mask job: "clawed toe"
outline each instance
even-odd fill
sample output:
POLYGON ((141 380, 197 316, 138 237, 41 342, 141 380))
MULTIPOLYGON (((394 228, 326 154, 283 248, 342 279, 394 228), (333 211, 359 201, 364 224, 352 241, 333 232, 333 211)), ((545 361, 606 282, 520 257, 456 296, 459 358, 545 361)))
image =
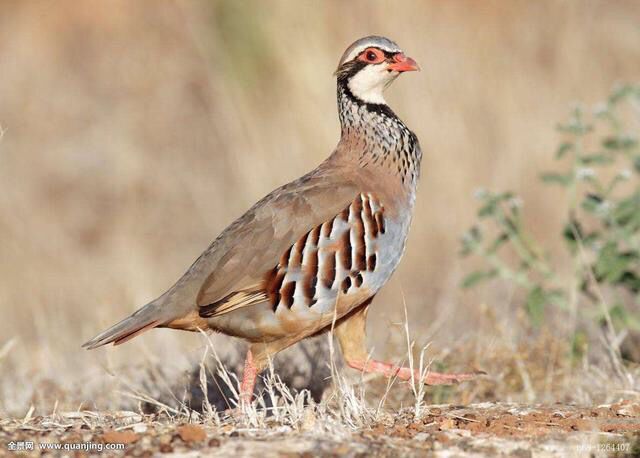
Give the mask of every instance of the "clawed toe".
POLYGON ((428 372, 423 382, 427 385, 450 385, 462 382, 467 381, 473 380, 482 375, 486 375, 486 372, 482 371, 474 371, 476 372, 468 373, 451 374, 432 372, 428 372))

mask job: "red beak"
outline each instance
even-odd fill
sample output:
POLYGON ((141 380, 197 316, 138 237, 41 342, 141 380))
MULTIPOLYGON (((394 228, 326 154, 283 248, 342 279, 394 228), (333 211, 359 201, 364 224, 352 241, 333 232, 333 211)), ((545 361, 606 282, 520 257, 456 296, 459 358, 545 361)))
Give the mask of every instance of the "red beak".
POLYGON ((411 58, 404 55, 404 53, 398 53, 393 56, 393 62, 388 67, 390 70, 399 72, 414 71, 419 71, 420 68, 414 59, 411 58))

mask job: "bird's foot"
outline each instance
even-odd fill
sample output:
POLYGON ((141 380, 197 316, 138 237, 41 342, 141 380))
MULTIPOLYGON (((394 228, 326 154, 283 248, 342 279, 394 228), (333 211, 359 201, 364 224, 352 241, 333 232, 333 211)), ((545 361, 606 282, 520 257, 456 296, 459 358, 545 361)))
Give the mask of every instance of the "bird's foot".
POLYGON ((486 375, 486 372, 482 371, 478 371, 466 373, 448 374, 450 373, 441 373, 429 371, 424 378, 424 383, 427 385, 450 385, 458 383, 465 381, 473 380, 482 375, 486 375))
POLYGON ((255 410, 255 406, 252 406, 252 401, 250 397, 245 398, 241 397, 234 406, 231 406, 225 410, 224 409, 223 415, 228 418, 235 420, 241 420, 249 416, 252 409, 255 410))
POLYGON ((465 373, 451 374, 429 371, 425 374, 415 370, 412 372, 410 368, 375 360, 371 360, 364 362, 357 360, 347 360, 347 364, 353 368, 368 373, 378 373, 388 377, 396 377, 402 380, 408 381, 413 380, 422 380, 427 385, 450 385, 474 379, 481 375, 487 374, 482 371, 477 371, 470 373, 465 373))

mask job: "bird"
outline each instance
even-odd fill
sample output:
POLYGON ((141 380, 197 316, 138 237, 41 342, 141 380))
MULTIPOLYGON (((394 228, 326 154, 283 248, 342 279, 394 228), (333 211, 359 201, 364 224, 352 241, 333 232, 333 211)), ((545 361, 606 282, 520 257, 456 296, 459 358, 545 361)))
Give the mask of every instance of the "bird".
POLYGON ((383 92, 400 74, 419 70, 418 64, 393 41, 383 36, 367 36, 354 42, 344 52, 336 69, 338 115, 341 129, 340 139, 334 150, 318 167, 301 177, 275 189, 222 231, 169 290, 131 315, 85 343, 83 347, 92 349, 109 344, 119 345, 153 328, 168 328, 190 331, 212 331, 243 339, 249 343, 238 397, 245 403, 252 399, 257 378, 277 353, 306 338, 332 331, 337 339, 346 365, 363 373, 376 373, 405 380, 419 380, 428 385, 451 384, 474 379, 479 372, 451 374, 428 371, 426 375, 412 372, 410 368, 372 359, 366 347, 366 317, 373 299, 395 271, 403 255, 414 209, 421 165, 422 153, 417 137, 386 103, 383 92))

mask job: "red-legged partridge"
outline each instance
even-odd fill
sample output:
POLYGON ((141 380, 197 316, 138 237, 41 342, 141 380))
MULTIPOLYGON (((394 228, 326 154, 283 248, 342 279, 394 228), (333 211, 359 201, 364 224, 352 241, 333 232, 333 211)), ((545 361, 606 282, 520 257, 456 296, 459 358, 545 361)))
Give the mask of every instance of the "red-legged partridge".
MULTIPOLYGON (((90 349, 111 343, 118 345, 151 328, 164 327, 193 331, 207 329, 242 338, 250 342, 241 389, 243 399, 251 399, 256 378, 274 354, 305 338, 334 328, 347 364, 357 370, 410 379, 413 375, 409 369, 369 359, 365 344, 365 323, 367 310, 374 296, 389 279, 402 257, 413 211, 422 155, 417 138, 386 104, 382 91, 403 72, 419 70, 416 62, 405 55, 395 42, 383 37, 371 36, 356 41, 343 54, 337 70, 337 94, 341 136, 335 151, 313 171, 271 192, 225 229, 179 280, 166 293, 85 344, 90 349)), ((443 374, 429 372, 425 384, 446 384, 471 379, 476 374, 443 374)))

